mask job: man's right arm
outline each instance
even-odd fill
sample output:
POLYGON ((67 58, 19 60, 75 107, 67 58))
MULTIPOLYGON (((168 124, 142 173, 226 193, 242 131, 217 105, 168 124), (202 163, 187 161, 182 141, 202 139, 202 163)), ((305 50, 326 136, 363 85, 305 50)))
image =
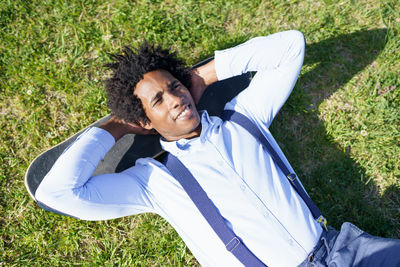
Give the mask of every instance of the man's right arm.
POLYGON ((99 127, 105 130, 111 134, 114 138, 116 143, 116 141, 117 141, 126 134, 138 134, 143 135, 154 134, 157 132, 154 130, 148 130, 137 125, 138 124, 128 123, 114 116, 113 116, 106 122, 99 127))
POLYGON ((129 169, 129 175, 125 172, 92 176, 98 164, 115 143, 115 137, 109 132, 100 128, 92 127, 79 136, 77 140, 61 155, 40 184, 35 194, 35 198, 40 202, 53 209, 62 213, 85 220, 100 220, 116 218, 144 212, 153 212, 153 206, 152 201, 146 188, 146 177, 148 177, 148 170, 144 165, 135 166, 129 169))

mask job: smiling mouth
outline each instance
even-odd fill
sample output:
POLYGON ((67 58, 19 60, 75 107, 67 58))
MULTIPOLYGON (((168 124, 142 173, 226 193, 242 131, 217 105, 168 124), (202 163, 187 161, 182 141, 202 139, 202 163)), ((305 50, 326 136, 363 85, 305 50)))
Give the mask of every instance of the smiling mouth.
POLYGON ((190 104, 188 104, 178 115, 175 119, 176 120, 181 119, 181 118, 185 117, 185 115, 189 112, 190 108, 190 104))

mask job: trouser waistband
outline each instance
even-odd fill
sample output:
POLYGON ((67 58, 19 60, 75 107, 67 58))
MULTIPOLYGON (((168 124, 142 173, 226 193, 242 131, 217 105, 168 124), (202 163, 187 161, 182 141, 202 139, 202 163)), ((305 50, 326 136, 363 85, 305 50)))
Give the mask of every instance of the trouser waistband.
POLYGON ((328 231, 324 230, 323 230, 318 242, 311 253, 308 256, 303 263, 298 266, 307 267, 315 267, 326 266, 326 262, 325 260, 326 258, 329 254, 332 248, 339 233, 339 232, 334 229, 330 227, 329 226, 328 231))

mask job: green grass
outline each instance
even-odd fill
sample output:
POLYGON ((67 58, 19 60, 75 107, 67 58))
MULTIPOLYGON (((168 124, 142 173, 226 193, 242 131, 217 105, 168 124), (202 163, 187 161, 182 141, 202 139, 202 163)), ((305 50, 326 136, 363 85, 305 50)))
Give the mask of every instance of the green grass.
POLYGON ((210 1, 11 1, 0 1, 0 127, 1 131, 0 154, 0 266, 106 265, 169 266, 197 265, 196 261, 171 226, 158 216, 148 214, 101 222, 86 222, 56 215, 41 210, 29 196, 24 187, 23 178, 28 165, 37 155, 108 113, 101 81, 107 74, 101 66, 107 61, 107 52, 117 52, 126 44, 135 44, 144 39, 176 49, 189 65, 212 55, 215 49, 223 49, 242 42, 252 37, 289 29, 301 29, 307 40, 305 64, 293 94, 272 125, 272 131, 314 200, 328 218, 331 225, 338 227, 344 221, 351 221, 372 234, 400 238, 400 7, 397 1, 224 1, 220 0, 210 1))

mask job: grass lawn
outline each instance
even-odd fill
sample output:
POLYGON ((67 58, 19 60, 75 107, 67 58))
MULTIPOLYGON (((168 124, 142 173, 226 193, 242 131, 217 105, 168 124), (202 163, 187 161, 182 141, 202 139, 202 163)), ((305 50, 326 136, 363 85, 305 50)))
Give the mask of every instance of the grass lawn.
POLYGON ((262 1, 197 1, 193 0, 157 1, 98 1, 2 0, 0 4, 0 133, 0 266, 113 265, 144 266, 189 266, 198 264, 177 234, 166 221, 156 215, 148 214, 127 217, 110 221, 90 222, 59 216, 41 210, 29 196, 24 186, 23 178, 28 165, 37 155, 108 113, 101 82, 107 74, 102 66, 108 59, 107 52, 118 52, 125 44, 135 44, 144 39, 174 48, 191 65, 213 54, 214 50, 230 47, 253 37, 290 29, 297 29, 303 32, 307 41, 305 63, 294 92, 272 125, 271 130, 313 199, 333 226, 338 228, 343 221, 350 221, 372 234, 400 239, 400 1, 344 1, 282 0, 262 1))

